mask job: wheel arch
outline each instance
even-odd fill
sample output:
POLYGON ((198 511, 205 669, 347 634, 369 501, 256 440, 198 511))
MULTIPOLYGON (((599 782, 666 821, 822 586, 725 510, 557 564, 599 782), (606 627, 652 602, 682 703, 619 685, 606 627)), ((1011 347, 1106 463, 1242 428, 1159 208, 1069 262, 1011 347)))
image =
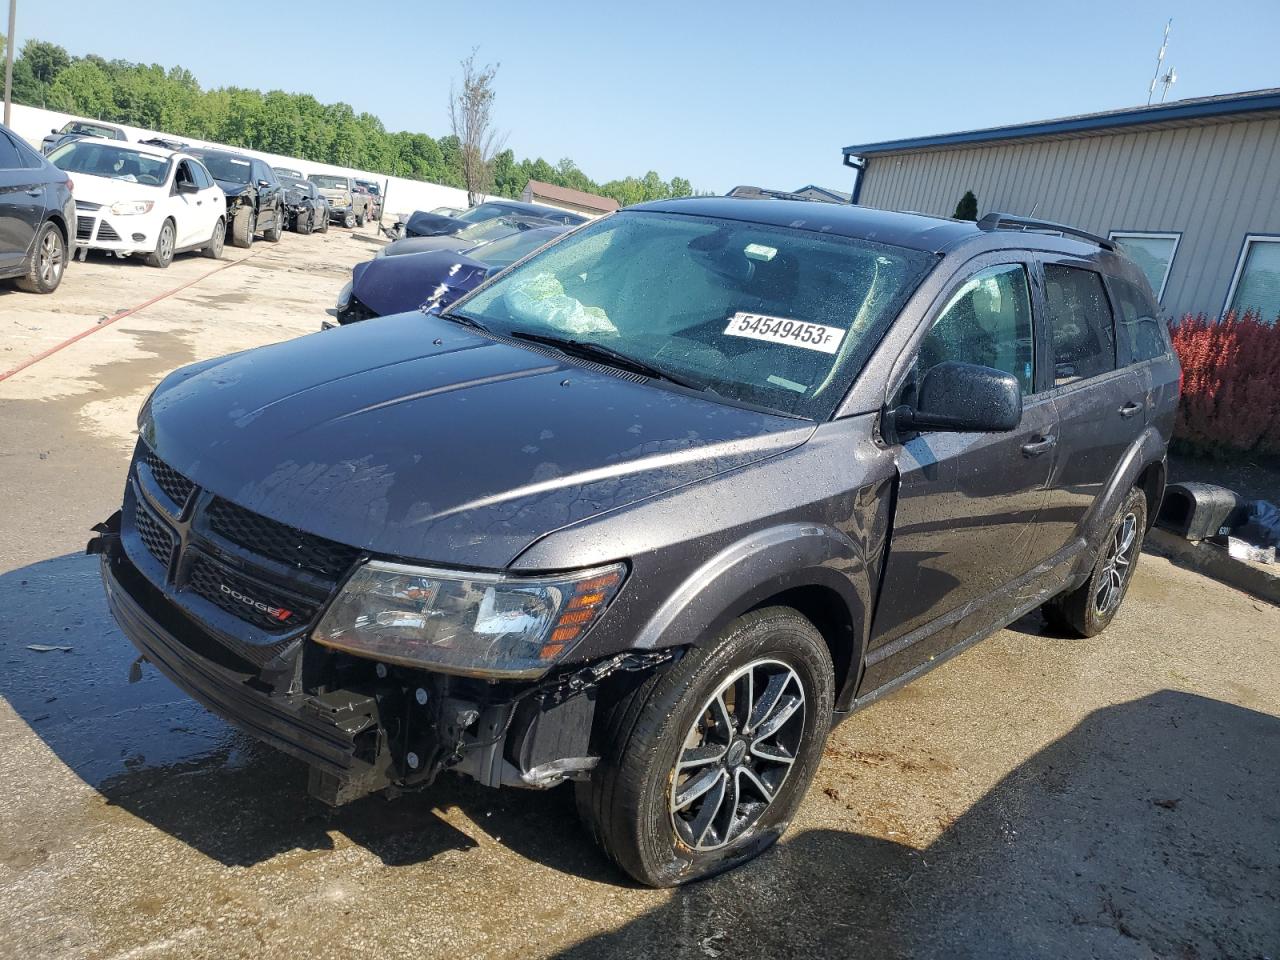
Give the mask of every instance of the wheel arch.
POLYGON ((871 583, 862 548, 845 534, 827 525, 790 524, 762 531, 723 550, 704 562, 673 592, 638 633, 636 647, 704 646, 715 643, 728 625, 748 611, 779 604, 796 610, 812 622, 826 640, 834 665, 838 708, 844 708, 860 674, 871 602, 871 583))

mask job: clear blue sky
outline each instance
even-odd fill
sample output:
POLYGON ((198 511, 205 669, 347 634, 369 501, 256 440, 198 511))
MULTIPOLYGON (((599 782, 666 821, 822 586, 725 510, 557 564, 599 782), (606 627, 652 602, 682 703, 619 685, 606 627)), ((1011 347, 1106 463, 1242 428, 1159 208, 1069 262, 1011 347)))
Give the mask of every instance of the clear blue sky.
POLYGON ((324 102, 342 100, 381 117, 388 128, 445 134, 447 92, 461 56, 478 44, 482 61, 498 62, 496 116, 517 156, 570 157, 597 181, 655 169, 665 178, 682 175, 700 189, 722 192, 739 182, 788 189, 812 182, 847 190, 853 177, 840 163, 843 145, 1068 115, 1144 103, 1164 20, 1174 17, 1168 60, 1180 76, 1170 99, 1280 85, 1276 41, 1280 34, 1280 2, 963 3, 741 2, 543 3, 490 2, 217 0, 213 5, 161 4, 131 0, 19 0, 18 42, 33 36, 59 43, 73 53, 186 66, 207 87, 234 85, 311 93, 324 102), (334 39, 362 34, 376 53, 340 55, 334 39))

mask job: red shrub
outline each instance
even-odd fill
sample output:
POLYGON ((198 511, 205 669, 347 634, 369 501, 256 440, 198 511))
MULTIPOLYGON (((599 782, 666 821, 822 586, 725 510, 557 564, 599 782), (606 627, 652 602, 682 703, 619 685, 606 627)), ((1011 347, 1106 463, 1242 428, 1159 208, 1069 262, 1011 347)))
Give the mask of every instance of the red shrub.
POLYGON ((1245 453, 1280 454, 1280 326, 1261 323, 1253 313, 1239 317, 1229 314, 1220 321, 1209 320, 1204 314, 1184 317, 1181 322, 1171 327, 1172 340, 1183 369, 1182 392, 1174 434, 1175 444, 1194 454, 1224 457, 1245 453))

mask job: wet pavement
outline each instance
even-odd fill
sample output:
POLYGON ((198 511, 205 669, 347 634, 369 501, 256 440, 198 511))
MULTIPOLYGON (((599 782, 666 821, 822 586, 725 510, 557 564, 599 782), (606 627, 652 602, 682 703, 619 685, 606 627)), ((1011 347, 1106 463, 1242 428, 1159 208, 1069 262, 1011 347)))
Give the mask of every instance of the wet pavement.
MULTIPOLYGON (((677 892, 638 889, 609 865, 578 827, 571 792, 494 792, 448 775, 427 793, 368 799, 334 812, 306 798, 304 767, 241 736, 148 668, 138 684, 126 680, 135 653, 108 617, 94 559, 81 554, 90 526, 118 507, 136 407, 162 373, 188 361, 315 330, 353 264, 370 250, 341 231, 254 247, 255 257, 115 324, 0 385, 0 890, 0 957, 678 957, 1280 957, 1280 610, 1151 556, 1144 556, 1125 607, 1108 633, 1088 641, 1054 637, 1034 614, 840 725, 795 825, 776 849, 739 871, 677 892)), ((74 265, 56 299, 0 292, 0 368, 109 314, 208 271, 210 262, 181 257, 168 272, 102 260, 74 265)))

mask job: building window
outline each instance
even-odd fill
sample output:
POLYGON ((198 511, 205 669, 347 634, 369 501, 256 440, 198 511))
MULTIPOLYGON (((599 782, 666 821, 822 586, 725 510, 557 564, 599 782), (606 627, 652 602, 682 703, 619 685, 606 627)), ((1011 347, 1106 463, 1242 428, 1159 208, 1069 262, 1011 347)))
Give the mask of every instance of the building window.
POLYGON ((1180 237, 1178 233, 1112 231, 1108 237, 1142 270, 1158 300, 1162 300, 1164 291, 1180 237))
POLYGON ((1275 323, 1280 316, 1280 236, 1247 235, 1236 268, 1223 312, 1235 311, 1240 316, 1247 311, 1255 313, 1263 322, 1275 323))

